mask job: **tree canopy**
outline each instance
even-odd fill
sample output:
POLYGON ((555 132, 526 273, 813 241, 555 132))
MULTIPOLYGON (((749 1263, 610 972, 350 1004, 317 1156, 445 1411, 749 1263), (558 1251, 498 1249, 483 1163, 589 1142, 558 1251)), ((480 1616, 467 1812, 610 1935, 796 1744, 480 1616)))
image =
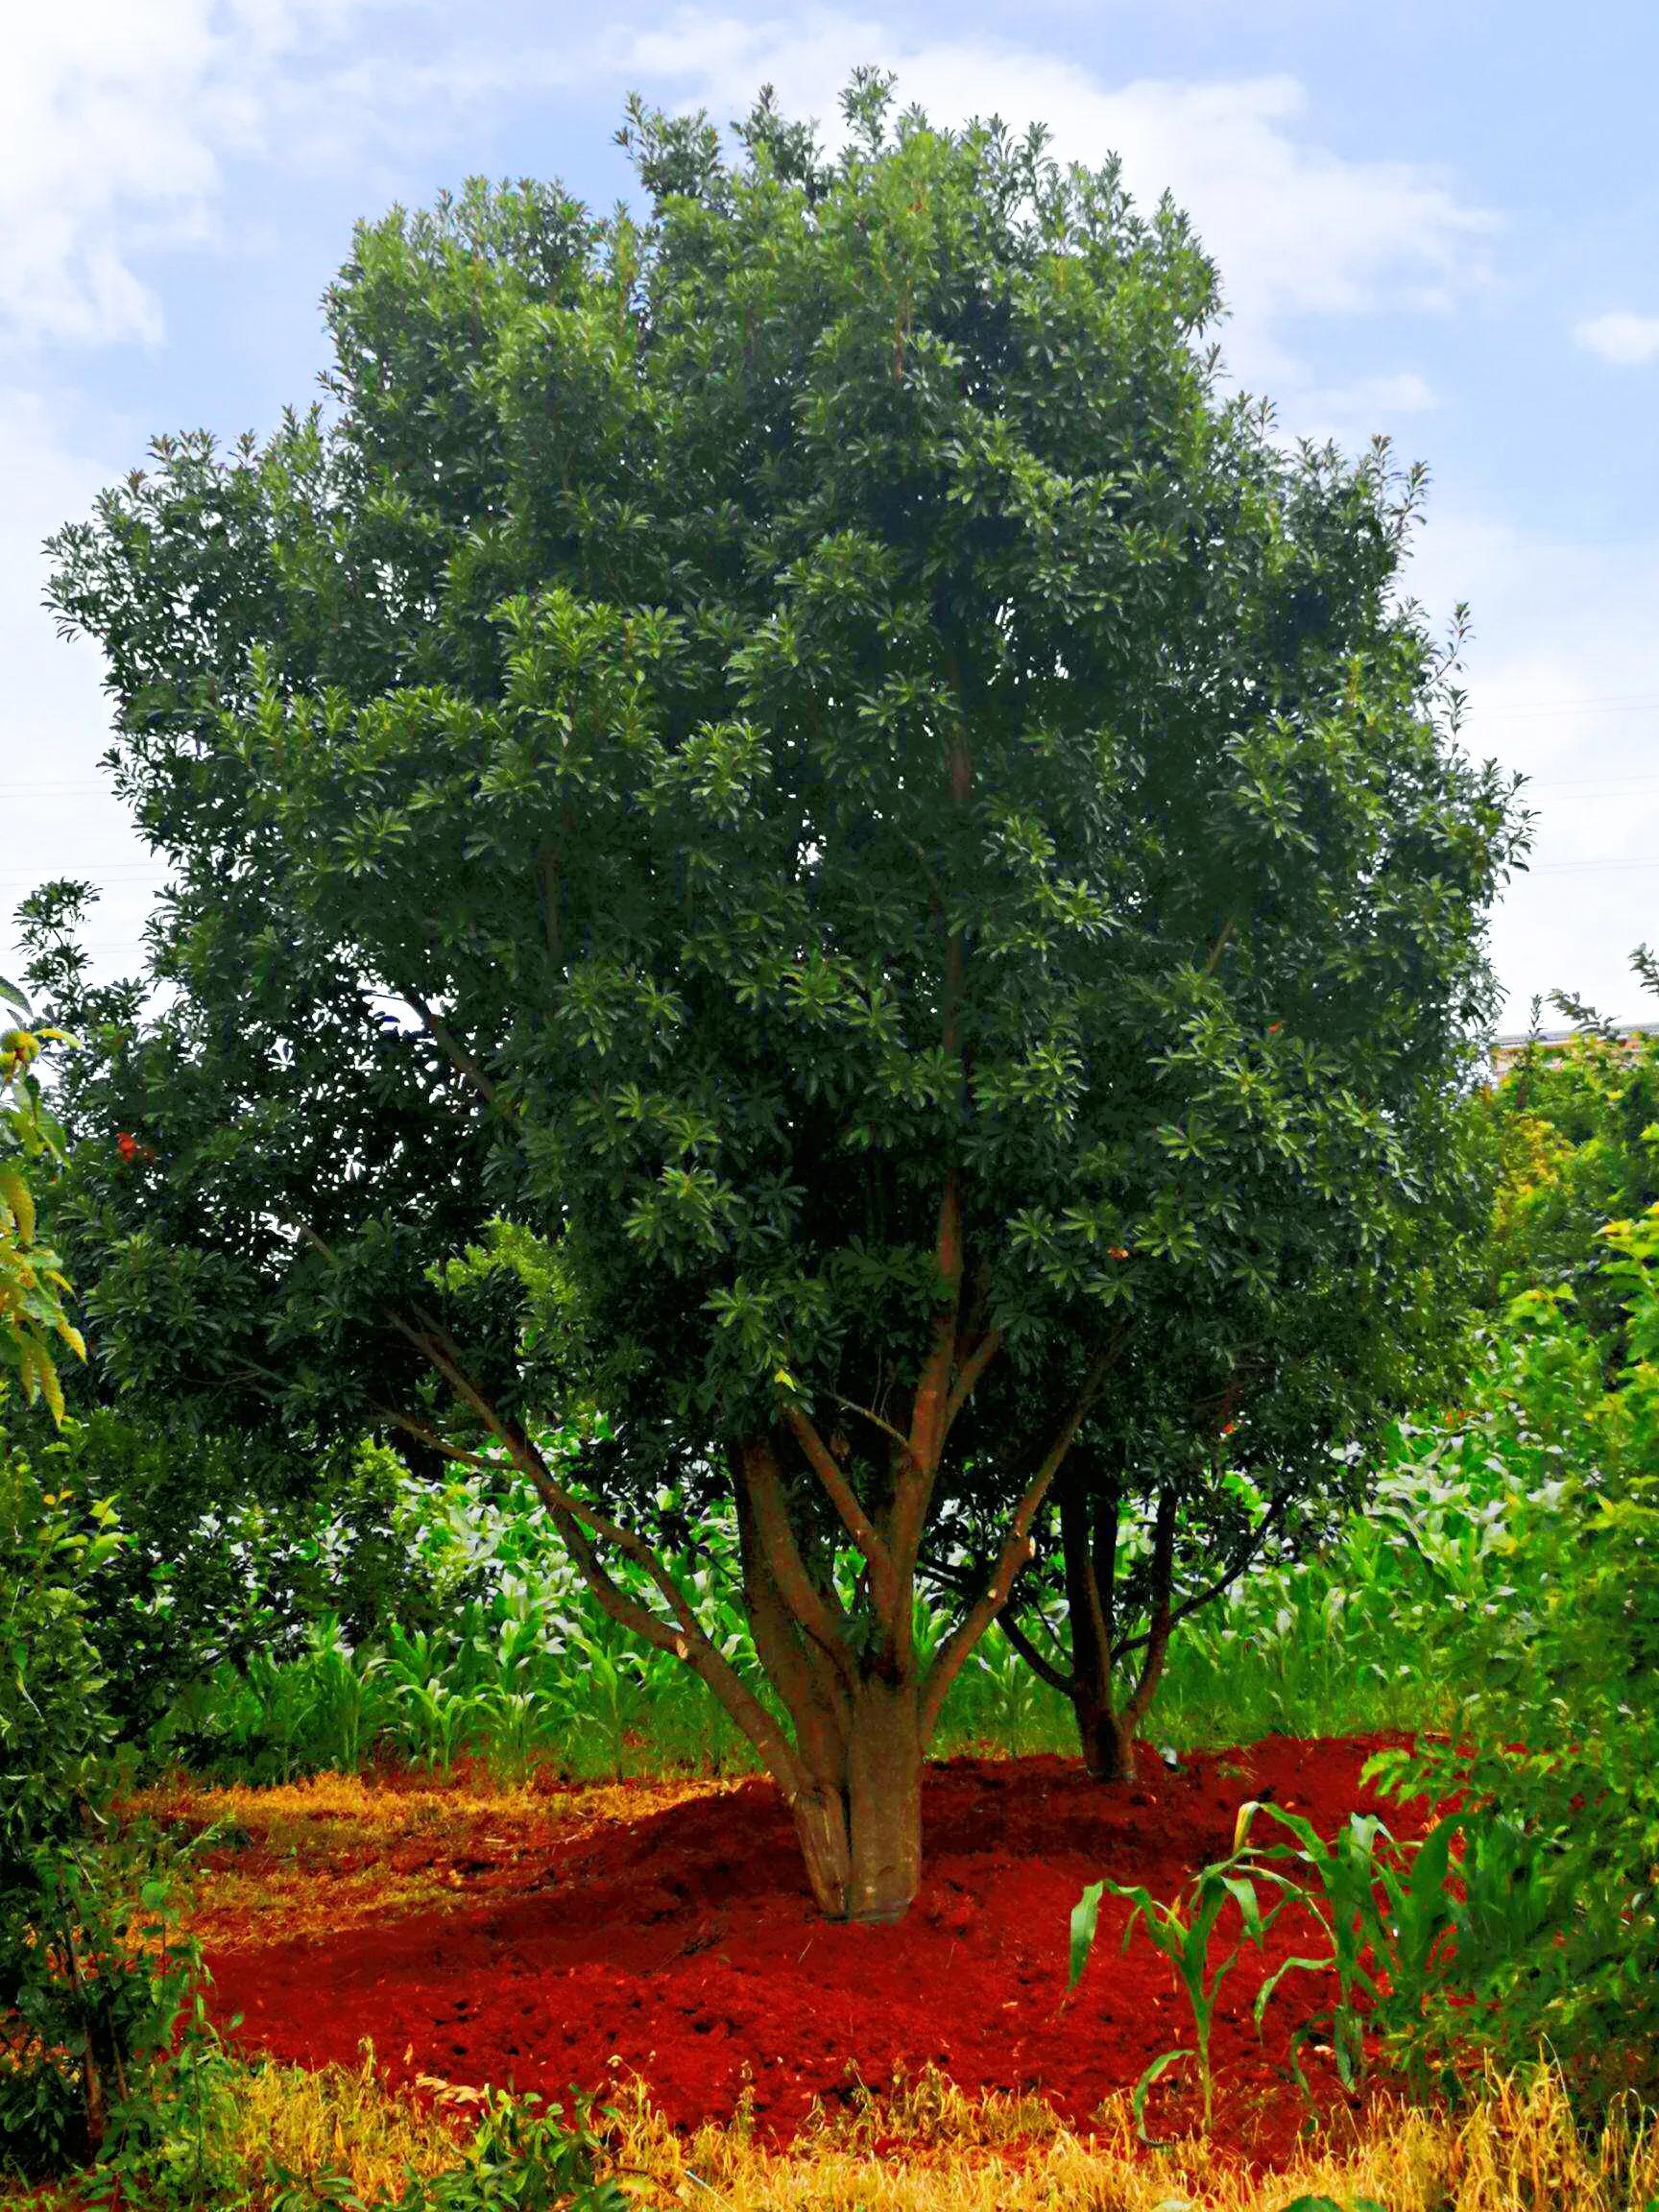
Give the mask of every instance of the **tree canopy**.
POLYGON ((825 1909, 877 1917, 902 1910, 917 1880, 917 1766, 949 1681, 1030 1554, 1032 1526, 1080 1433, 1113 1462, 1205 1470, 1235 1432, 1287 1482, 1332 1479, 1328 1441, 1377 1387, 1471 1201, 1456 1096, 1491 1005, 1482 926, 1515 835, 1503 779, 1459 754, 1448 662, 1398 589, 1421 478, 1287 444, 1220 379, 1216 276, 1176 209, 1134 210, 1115 167, 1063 169, 995 125, 937 131, 860 77, 833 159, 763 98, 728 158, 710 126, 630 110, 645 212, 599 219, 554 187, 486 187, 363 228, 326 304, 334 355, 323 402, 262 444, 175 438, 57 543, 57 606, 108 655, 118 781, 173 875, 155 945, 153 1011, 114 1002, 70 1103, 87 1145, 67 1213, 109 1378, 298 1441, 385 1423, 446 1455, 510 1451, 617 1617, 693 1665, 751 1735, 789 1796, 825 1909), (737 1682, 632 1516, 663 1478, 735 1493, 755 1636, 786 1724, 737 1682), (994 1530, 955 1630, 925 1664, 910 1632, 918 1555, 954 1513, 994 1530), (607 1418, 578 1486, 537 1449, 539 1422, 578 1399, 607 1418))

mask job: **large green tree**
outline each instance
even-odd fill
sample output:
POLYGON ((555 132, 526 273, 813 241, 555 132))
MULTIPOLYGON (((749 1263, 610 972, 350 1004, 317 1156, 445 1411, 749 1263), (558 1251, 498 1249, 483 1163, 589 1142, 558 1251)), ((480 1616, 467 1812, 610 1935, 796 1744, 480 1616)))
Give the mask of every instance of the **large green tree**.
POLYGON ((830 161, 763 99, 729 161, 705 123, 630 114, 646 214, 599 220, 554 189, 485 189, 364 228, 329 301, 327 403, 258 446, 176 439, 58 544, 57 605, 109 656, 119 781, 174 877, 155 957, 159 1014, 105 1027, 72 1214, 107 1373, 130 1391, 198 1395, 219 1427, 280 1423, 296 1440, 378 1420, 444 1454, 510 1453, 614 1616, 697 1671, 780 1780, 827 1913, 892 1918, 920 1878, 920 1765, 949 1686, 1031 1553, 1033 1525, 1084 1424, 1157 1378, 1161 1403, 1213 1428, 1210 1382, 1172 1373, 1210 1314, 1222 1366, 1310 1285, 1384 1331, 1404 1293, 1397 1230, 1459 1203, 1454 1094, 1489 1002, 1480 930, 1510 834, 1500 780, 1464 764, 1445 725, 1441 664, 1395 585, 1414 488, 1327 452, 1286 452, 1263 412, 1223 396, 1210 342, 1217 281, 1177 211, 1134 212, 1114 168, 1062 171, 996 127, 936 132, 867 76, 848 95, 846 150, 830 161), (641 1510, 664 1477, 735 1496, 749 1614, 775 1701, 751 1695, 645 1538, 641 1510), (946 1513, 970 1506, 996 1537, 936 1651, 912 1634, 918 1559, 946 1513), (579 1487, 537 1447, 541 1420, 577 1393, 609 1418, 579 1487))

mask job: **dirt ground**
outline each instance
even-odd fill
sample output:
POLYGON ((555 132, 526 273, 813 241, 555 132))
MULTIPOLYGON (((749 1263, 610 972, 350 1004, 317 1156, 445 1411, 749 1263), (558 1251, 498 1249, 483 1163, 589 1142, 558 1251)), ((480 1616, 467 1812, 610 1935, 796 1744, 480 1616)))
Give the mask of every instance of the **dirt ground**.
MULTIPOLYGON (((1305 1742, 1282 1738, 1157 1769, 1133 1788, 1103 1789, 1059 1758, 950 1761, 928 1769, 925 1798, 926 1873, 907 1920, 888 1930, 825 1924, 811 1905, 787 1817, 769 1783, 616 1786, 508 1794, 394 1777, 366 1782, 326 1777, 280 1791, 178 1793, 153 1809, 225 1824, 227 1840, 204 1851, 198 1917, 215 1984, 214 2012, 245 2048, 303 2065, 356 2061, 367 2041, 389 2080, 610 2092, 633 2077, 676 2128, 747 2117, 760 2142, 785 2143, 818 2104, 830 2110, 938 2069, 968 2093, 1040 2094, 1073 2127, 1135 2082, 1159 2053, 1191 2041, 1191 2020, 1166 1963, 1139 1934, 1125 1957, 1118 1942, 1128 1908, 1107 1898, 1094 1955, 1074 1995, 1066 1992, 1070 1913, 1085 1885, 1104 1874, 1169 1898, 1192 1870, 1229 1850, 1238 1806, 1260 1795, 1333 1830, 1355 1809, 1379 1809, 1358 1777, 1378 1739, 1305 1742)), ((1278 1960, 1310 1947, 1311 1923, 1287 1915, 1226 1980, 1214 2030, 1218 2132, 1230 2148, 1271 2160, 1288 2154, 1306 2113, 1287 2063, 1291 2031, 1331 1995, 1323 1975, 1290 1976, 1259 2034, 1250 2015, 1257 1989, 1278 1960)), ((1190 2067, 1175 2067, 1153 2091, 1148 2115, 1160 2134, 1192 2125, 1197 2094, 1190 2067)), ((1310 2067, 1327 2113, 1343 2099, 1316 2051, 1310 2067)), ((1238 1937, 1230 1911, 1219 1949, 1238 1937)))

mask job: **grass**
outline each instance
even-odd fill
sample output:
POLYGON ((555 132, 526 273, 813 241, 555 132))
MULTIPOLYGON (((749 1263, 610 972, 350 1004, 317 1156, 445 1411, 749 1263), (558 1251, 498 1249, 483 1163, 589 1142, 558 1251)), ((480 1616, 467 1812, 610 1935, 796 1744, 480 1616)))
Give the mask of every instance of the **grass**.
MULTIPOLYGON (((1594 2140, 1580 2133, 1558 2078, 1543 2065, 1525 2075, 1494 2076, 1463 2115, 1380 2106, 1346 2141, 1310 2144, 1286 2171, 1262 2176, 1193 2139, 1151 2156, 1137 2140, 1126 2099, 1113 2104, 1089 2134, 1068 2131, 1039 2099, 968 2098, 937 2075, 819 2123, 786 2151, 764 2148, 739 2124, 681 2138, 661 2123, 637 2085, 622 2084, 612 2103, 601 2172, 618 2180, 628 2201, 718 2212, 1281 2212, 1299 2203, 1344 2212, 1366 2202, 1391 2212, 1648 2212, 1659 2197, 1659 2142, 1651 2128, 1619 2116, 1594 2140)), ((170 2195, 163 2203, 230 2212, 356 2202, 368 2212, 396 2202, 413 2177, 429 2182, 466 2169, 478 2099, 432 2080, 420 2095, 388 2090, 367 2054, 361 2067, 309 2072, 268 2065, 229 2066, 204 2152, 210 2195, 170 2195)), ((0 2184, 0 2205, 83 2212, 73 2189, 7 2197, 0 2184)), ((502 2194, 479 2202, 541 2202, 502 2194)), ((184 2189, 189 2170, 179 2165, 174 2186, 184 2189)))
POLYGON ((463 1770, 445 1780, 418 1774, 390 1778, 323 1773, 281 1786, 196 1785, 179 1777, 131 1794, 123 1811, 204 1839, 209 1848, 194 1873, 190 1927, 204 1941, 223 1945, 277 1924, 289 1935, 321 1934, 475 1900, 499 1867, 510 1882, 515 1862, 528 1863, 553 1832, 564 1838, 619 1816, 635 1819, 728 1785, 709 1779, 595 1785, 579 1790, 497 1786, 483 1769, 477 1778, 463 1770), (462 1839, 478 1878, 470 1882, 453 1863, 462 1839))

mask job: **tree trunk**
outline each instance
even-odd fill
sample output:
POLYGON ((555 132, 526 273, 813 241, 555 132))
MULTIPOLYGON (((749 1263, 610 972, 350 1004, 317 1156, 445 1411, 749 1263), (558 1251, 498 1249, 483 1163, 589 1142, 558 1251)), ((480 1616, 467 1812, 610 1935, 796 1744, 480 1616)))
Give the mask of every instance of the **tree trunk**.
POLYGON ((1138 1769, 1135 1721, 1115 1711, 1109 1677, 1104 1684, 1077 1682, 1071 1696, 1086 1769, 1091 1778, 1104 1783, 1123 1783, 1135 1780, 1138 1769))
POLYGON ((1152 1548, 1150 1624, 1144 1638, 1119 1639, 1117 1575, 1117 1551, 1120 1505, 1116 1490, 1092 1498, 1075 1476, 1061 1497, 1061 1527, 1073 1668, 1068 1691, 1076 1719, 1085 1767, 1092 1778, 1107 1783, 1132 1782, 1137 1772, 1136 1735, 1161 1680, 1170 1634, 1175 1503, 1172 1491, 1160 1493, 1152 1548), (1115 1676, 1121 1660, 1137 1648, 1143 1654, 1130 1693, 1119 1701, 1115 1676))
MULTIPOLYGON (((1118 1354, 1121 1337, 1100 1346, 1012 1510, 990 1577, 935 1653, 924 1662, 912 1634, 917 1564, 950 1429, 1000 1341, 1000 1331, 962 1317, 961 1208, 952 1174, 942 1194, 936 1257, 946 1291, 916 1388, 908 1435, 873 1408, 849 1407, 883 1440, 871 1486, 884 1502, 873 1508, 860 1488, 861 1462, 839 1431, 826 1437, 792 1394, 780 1399, 776 1425, 733 1438, 729 1446, 747 1609, 757 1657, 791 1726, 783 1727, 702 1623, 693 1596, 644 1538, 564 1486, 525 1429, 499 1411, 468 1375, 462 1352, 431 1317, 418 1313, 397 1326, 533 1482, 605 1613, 657 1650, 671 1653, 698 1673, 760 1755, 790 1805, 813 1893, 826 1916, 882 1925, 902 1919, 921 1886, 921 1778, 925 1750, 956 1672, 1006 1602, 1014 1580, 1032 1553, 1031 1525, 1118 1354), (861 1562, 851 1595, 837 1583, 834 1561, 845 1545, 861 1562), (603 1553, 624 1559, 646 1588, 623 1586, 603 1553)), ((398 1423, 462 1463, 488 1465, 411 1416, 398 1423)))
POLYGON ((923 1760, 915 1682, 861 1681, 854 1691, 836 1773, 814 1775, 811 1787, 797 1793, 791 1809, 814 1895, 828 1918, 886 1925, 903 1917, 919 1887, 921 1867, 921 1782, 923 1760))

